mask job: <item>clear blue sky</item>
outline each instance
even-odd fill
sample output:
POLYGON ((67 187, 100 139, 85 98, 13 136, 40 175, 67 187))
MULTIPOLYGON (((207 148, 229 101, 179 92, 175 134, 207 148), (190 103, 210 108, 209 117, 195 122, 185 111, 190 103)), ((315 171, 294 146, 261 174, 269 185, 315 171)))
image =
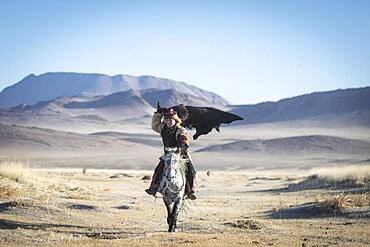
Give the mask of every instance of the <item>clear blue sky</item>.
POLYGON ((248 1, 146 1, 134 0, 130 1, 66 0, 59 1, 23 0, 0 0, 0 90, 18 81, 30 73, 40 74, 51 71, 93 72, 109 74, 153 75, 183 81, 220 94, 234 103, 256 103, 262 101, 279 99, 309 92, 370 85, 370 0, 308 0, 304 1, 264 0, 248 1))

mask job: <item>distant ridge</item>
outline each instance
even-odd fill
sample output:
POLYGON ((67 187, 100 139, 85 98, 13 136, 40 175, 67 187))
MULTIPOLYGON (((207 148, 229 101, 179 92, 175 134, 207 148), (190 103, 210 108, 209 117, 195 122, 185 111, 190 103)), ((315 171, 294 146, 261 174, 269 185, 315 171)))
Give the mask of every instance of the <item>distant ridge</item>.
POLYGON ((161 90, 172 89, 190 96, 197 98, 203 98, 215 105, 224 105, 231 104, 227 100, 216 94, 191 85, 183 82, 152 76, 142 76, 120 75, 111 76, 103 74, 91 73, 59 72, 50 72, 39 75, 30 74, 20 81, 4 89, 0 94, 0 107, 4 108, 16 106, 22 104, 32 105, 42 101, 51 100, 61 96, 87 96, 108 95, 113 93, 131 90, 140 90, 153 88, 157 90, 161 90))
POLYGON ((237 124, 250 124, 272 122, 286 121, 304 119, 331 122, 335 124, 336 121, 344 123, 356 123, 360 125, 370 126, 370 87, 364 87, 362 88, 341 89, 332 91, 320 92, 316 92, 284 99, 274 102, 265 102, 253 105, 235 105, 231 111, 236 114, 242 116, 245 120, 237 124))
POLYGON ((279 138, 264 140, 256 139, 258 140, 249 140, 237 141, 225 144, 209 146, 196 151, 197 152, 216 152, 220 151, 227 152, 265 153, 274 154, 321 153, 360 154, 370 154, 370 143, 365 141, 353 139, 332 136, 318 135, 310 135, 308 136, 299 136, 283 138, 279 138))

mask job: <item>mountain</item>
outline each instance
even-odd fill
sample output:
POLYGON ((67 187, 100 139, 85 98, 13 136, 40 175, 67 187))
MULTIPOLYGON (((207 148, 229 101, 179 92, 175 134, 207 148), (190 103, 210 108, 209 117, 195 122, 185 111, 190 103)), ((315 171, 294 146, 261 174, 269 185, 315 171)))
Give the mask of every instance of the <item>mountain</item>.
MULTIPOLYGON (((196 96, 189 94, 184 93, 177 90, 172 89, 162 90, 156 90, 153 89, 149 90, 143 90, 141 96, 151 105, 156 109, 158 100, 159 100, 162 107, 168 107, 177 105, 182 104, 187 105, 210 106, 215 105, 208 98, 196 96)), ((223 107, 218 105, 217 105, 215 106, 223 107)))
POLYGON ((137 122, 144 117, 151 116, 155 110, 158 101, 160 101, 162 106, 176 105, 181 104, 212 106, 213 104, 205 98, 197 97, 170 89, 161 90, 153 89, 147 89, 143 90, 131 90, 115 93, 105 96, 94 96, 90 97, 84 96, 62 96, 52 100, 46 101, 42 101, 34 105, 20 105, 7 109, 0 109, 0 122, 7 124, 11 124, 35 126, 54 128, 59 125, 58 129, 65 129, 59 126, 88 125, 106 125, 114 122, 120 125, 124 125, 131 121, 137 122))
POLYGON ((60 73, 46 73, 38 76, 30 75, 19 82, 5 89, 0 93, 0 122, 5 123, 34 125, 39 126, 37 122, 74 122, 78 124, 82 122, 97 123, 109 122, 126 123, 129 118, 131 122, 137 121, 144 116, 148 117, 156 107, 157 101, 164 107, 181 104, 199 106, 210 106, 233 112, 245 119, 232 125, 252 124, 276 122, 288 122, 292 124, 318 126, 370 126, 370 87, 351 89, 342 89, 324 92, 316 92, 280 100, 276 102, 265 102, 253 105, 230 105, 228 101, 215 94, 185 83, 151 76, 136 76, 122 75, 111 76, 100 74, 91 74, 58 72, 60 73))
POLYGON ((225 144, 217 145, 212 145, 196 151, 199 152, 217 152, 221 151, 226 152, 237 152, 258 153, 281 154, 301 154, 326 153, 349 154, 370 154, 370 143, 366 141, 332 136, 318 135, 311 135, 309 136, 299 136, 283 138, 279 138, 264 140, 247 140, 237 141, 225 144))
POLYGON ((333 91, 321 92, 317 92, 285 99, 275 102, 265 102, 253 105, 239 105, 233 106, 231 112, 241 116, 245 119, 237 124, 246 124, 284 121, 304 119, 316 121, 335 123, 337 121, 344 123, 356 123, 362 125, 370 126, 370 87, 363 88, 349 89, 341 89, 333 91))
POLYGON ((214 105, 226 105, 230 103, 227 100, 216 94, 185 83, 168 79, 151 76, 140 76, 120 75, 110 76, 102 74, 79 73, 67 72, 55 72, 38 75, 31 74, 15 84, 4 89, 0 94, 0 107, 4 108, 13 107, 22 104, 32 105, 42 101, 47 101, 62 96, 88 96, 107 95, 118 92, 132 90, 140 90, 153 88, 157 90, 164 90, 171 89, 182 93, 194 98, 202 98, 214 105))
POLYGON ((315 93, 285 99, 275 102, 266 102, 254 105, 214 105, 207 97, 199 97, 172 89, 166 89, 162 90, 153 88, 141 90, 128 90, 107 95, 91 96, 62 96, 51 100, 39 102, 33 105, 20 105, 7 109, 0 109, 0 122, 6 124, 27 125, 71 130, 71 128, 66 128, 62 126, 79 126, 90 125, 94 128, 98 125, 104 126, 113 122, 121 125, 138 123, 144 121, 147 125, 158 101, 165 107, 180 104, 202 106, 211 106, 230 111, 245 119, 233 125, 279 122, 288 122, 293 125, 306 126, 370 126, 370 87, 365 88, 349 89, 315 93))

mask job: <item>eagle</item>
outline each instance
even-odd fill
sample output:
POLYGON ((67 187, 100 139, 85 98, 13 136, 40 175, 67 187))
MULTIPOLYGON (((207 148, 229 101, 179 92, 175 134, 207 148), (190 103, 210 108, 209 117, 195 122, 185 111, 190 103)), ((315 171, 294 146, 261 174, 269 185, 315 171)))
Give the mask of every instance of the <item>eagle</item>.
POLYGON ((186 106, 182 104, 174 106, 168 108, 164 108, 160 107, 160 103, 158 101, 157 106, 157 112, 162 112, 168 109, 172 109, 177 112, 177 114, 182 121, 182 126, 190 129, 195 128, 197 132, 192 136, 195 141, 199 136, 208 134, 214 127, 219 133, 221 124, 229 124, 234 121, 243 120, 243 118, 235 114, 223 111, 219 109, 211 107, 204 107, 186 106))

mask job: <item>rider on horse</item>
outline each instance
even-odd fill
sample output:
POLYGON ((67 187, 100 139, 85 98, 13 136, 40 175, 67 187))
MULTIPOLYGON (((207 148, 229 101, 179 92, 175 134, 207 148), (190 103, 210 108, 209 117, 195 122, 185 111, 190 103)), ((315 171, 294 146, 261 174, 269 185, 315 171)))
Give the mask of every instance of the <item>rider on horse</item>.
MULTIPOLYGON (((182 157, 190 159, 187 163, 187 171, 186 178, 187 182, 185 192, 188 198, 193 200, 197 198, 194 193, 195 174, 196 174, 195 170, 188 153, 189 141, 189 137, 188 133, 185 128, 181 126, 181 119, 178 117, 177 112, 172 109, 173 108, 164 110, 164 109, 158 107, 152 119, 152 128, 155 132, 160 133, 163 141, 164 148, 173 147, 180 148, 182 157)), ((160 183, 164 168, 164 160, 160 156, 160 161, 156 168, 155 168, 151 183, 150 188, 145 190, 149 195, 155 196, 160 183)))

